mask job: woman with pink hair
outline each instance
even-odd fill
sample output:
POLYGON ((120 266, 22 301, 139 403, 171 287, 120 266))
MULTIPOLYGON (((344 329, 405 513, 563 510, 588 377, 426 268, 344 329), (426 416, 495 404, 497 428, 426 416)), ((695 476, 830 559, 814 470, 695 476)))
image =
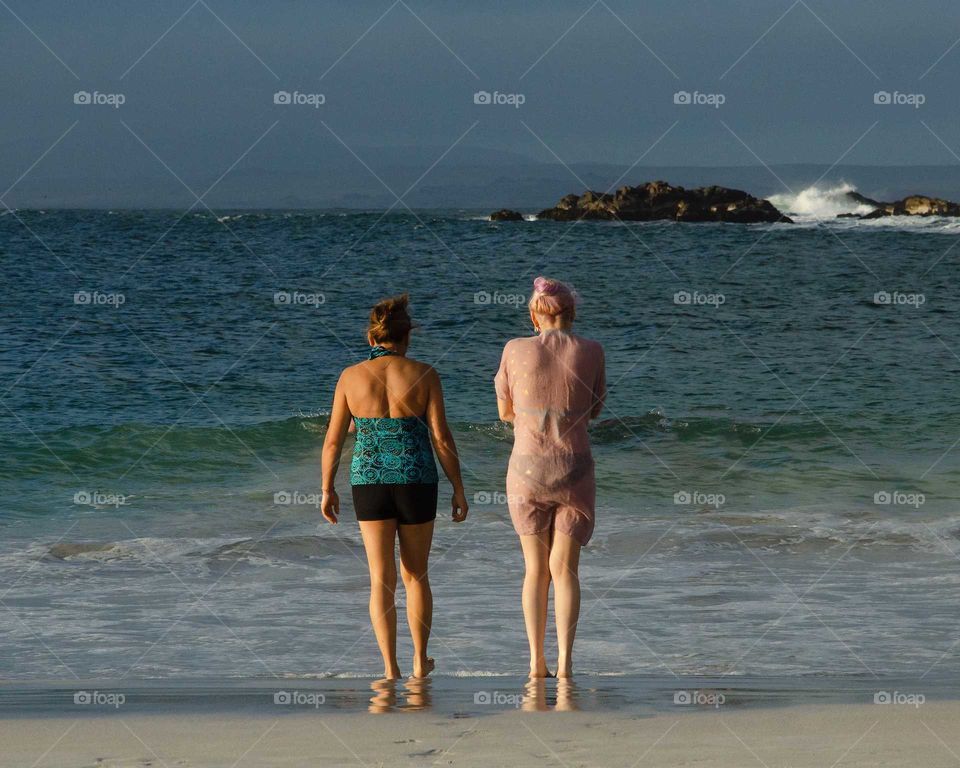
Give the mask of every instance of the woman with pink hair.
POLYGON ((529 303, 530 319, 537 335, 513 339, 506 344, 495 382, 500 419, 514 423, 514 444, 506 479, 508 507, 522 546, 526 571, 523 586, 522 602, 530 650, 530 677, 549 677, 544 651, 549 589, 553 581, 558 645, 557 677, 572 676, 572 649, 580 610, 579 557, 581 547, 587 544, 594 530, 595 494, 594 467, 587 428, 590 419, 598 417, 605 398, 604 351, 600 344, 572 333, 577 301, 573 288, 557 280, 537 276, 529 303))

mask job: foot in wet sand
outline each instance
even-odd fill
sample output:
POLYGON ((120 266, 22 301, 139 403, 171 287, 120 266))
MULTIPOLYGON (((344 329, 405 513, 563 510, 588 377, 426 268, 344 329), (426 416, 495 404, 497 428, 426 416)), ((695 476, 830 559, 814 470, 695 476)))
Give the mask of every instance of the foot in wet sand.
POLYGON ((435 660, 431 657, 427 657, 424 659, 415 661, 414 668, 413 677, 421 678, 429 675, 435 669, 435 660))
POLYGON ((545 662, 532 666, 529 675, 530 679, 543 678, 550 678, 554 677, 547 667, 545 662))

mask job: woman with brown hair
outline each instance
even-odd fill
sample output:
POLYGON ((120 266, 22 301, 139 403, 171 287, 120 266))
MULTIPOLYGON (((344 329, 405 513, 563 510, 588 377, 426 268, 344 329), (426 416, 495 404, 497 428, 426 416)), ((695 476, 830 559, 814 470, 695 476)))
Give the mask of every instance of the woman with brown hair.
POLYGON ((397 620, 395 602, 397 579, 395 548, 399 538, 401 572, 407 596, 407 616, 414 647, 413 676, 424 677, 434 669, 434 660, 426 655, 432 619, 432 595, 428 579, 428 560, 437 508, 438 479, 433 450, 453 488, 452 521, 463 522, 468 511, 454 438, 447 424, 439 375, 432 367, 406 356, 413 324, 408 311, 407 294, 380 301, 370 312, 368 339, 371 349, 368 360, 344 369, 337 384, 322 455, 322 513, 329 522, 337 524, 340 507, 334 484, 346 435, 352 419, 357 433, 350 473, 353 499, 369 566, 371 591, 369 608, 371 620, 384 662, 384 677, 393 679, 401 676, 396 654, 397 620))

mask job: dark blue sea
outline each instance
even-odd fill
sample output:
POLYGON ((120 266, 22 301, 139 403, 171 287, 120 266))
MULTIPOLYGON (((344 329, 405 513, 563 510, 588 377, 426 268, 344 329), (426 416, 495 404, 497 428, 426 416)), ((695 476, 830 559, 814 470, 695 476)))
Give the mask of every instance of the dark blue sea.
POLYGON ((498 421, 492 381, 505 340, 531 332, 525 304, 534 275, 545 274, 573 282, 581 297, 576 332, 602 341, 608 357, 609 407, 592 429, 598 480, 598 524, 582 562, 583 606, 575 663, 583 674, 787 678, 827 676, 940 680, 960 672, 956 628, 960 574, 960 418, 956 375, 960 372, 960 228, 949 220, 833 220, 800 215, 795 225, 488 222, 482 211, 346 212, 20 211, 0 215, 0 422, 0 678, 28 680, 375 676, 381 668, 366 609, 367 572, 343 469, 343 524, 326 526, 319 513, 319 453, 337 373, 365 356, 366 311, 380 297, 408 291, 418 325, 409 354, 439 369, 473 507, 467 524, 451 524, 443 485, 431 575, 436 605, 432 645, 439 675, 517 675, 527 667, 520 599, 522 559, 502 495, 512 433, 498 421))

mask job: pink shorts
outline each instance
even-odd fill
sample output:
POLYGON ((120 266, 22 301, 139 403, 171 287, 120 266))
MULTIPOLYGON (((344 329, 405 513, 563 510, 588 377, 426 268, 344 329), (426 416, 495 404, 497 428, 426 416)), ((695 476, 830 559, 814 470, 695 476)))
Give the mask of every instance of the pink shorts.
POLYGON ((566 534, 583 546, 589 542, 595 526, 595 481, 592 463, 557 482, 543 483, 533 479, 523 462, 512 461, 507 473, 508 506, 513 524, 518 535, 532 535, 551 530, 566 534))

